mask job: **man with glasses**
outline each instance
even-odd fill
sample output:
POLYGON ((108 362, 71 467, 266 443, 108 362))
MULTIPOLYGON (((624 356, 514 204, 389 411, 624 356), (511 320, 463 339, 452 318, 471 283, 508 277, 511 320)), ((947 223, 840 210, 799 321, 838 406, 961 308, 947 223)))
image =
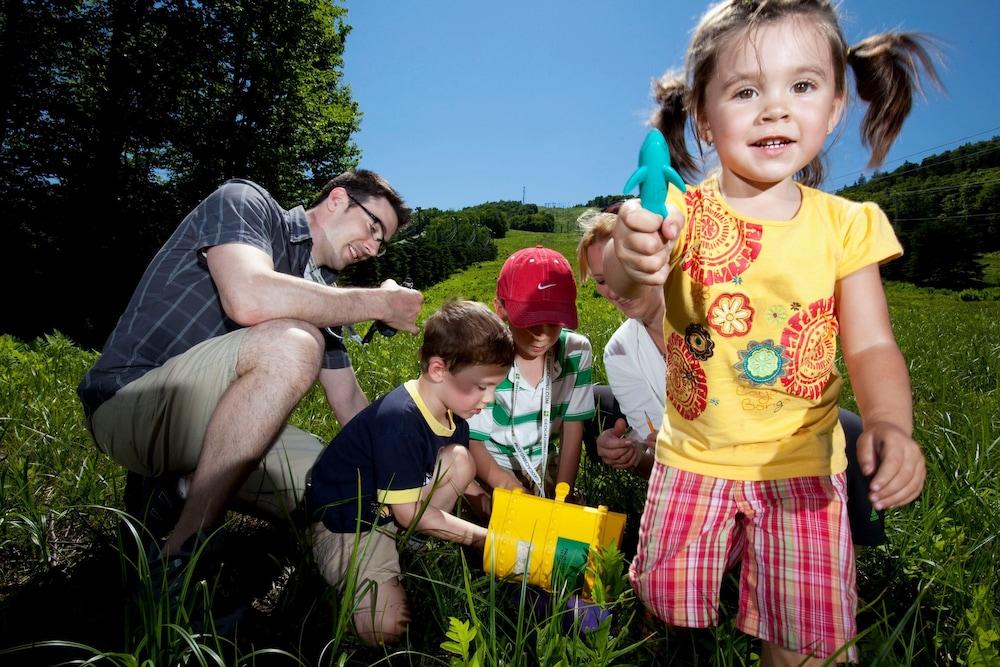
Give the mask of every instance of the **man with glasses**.
POLYGON ((228 181, 193 209, 154 257, 98 360, 77 388, 96 446, 131 471, 125 497, 128 509, 141 516, 154 534, 168 534, 162 554, 190 554, 200 534, 218 525, 233 500, 246 501, 276 516, 287 516, 302 500, 306 475, 323 445, 311 435, 286 423, 287 417, 318 378, 341 425, 367 405, 338 332, 340 326, 374 319, 414 334, 423 296, 389 281, 374 289, 335 287, 338 273, 351 264, 382 255, 393 235, 410 222, 410 211, 396 191, 377 173, 360 170, 341 174, 328 183, 309 208, 283 209, 261 186, 245 180, 228 181))

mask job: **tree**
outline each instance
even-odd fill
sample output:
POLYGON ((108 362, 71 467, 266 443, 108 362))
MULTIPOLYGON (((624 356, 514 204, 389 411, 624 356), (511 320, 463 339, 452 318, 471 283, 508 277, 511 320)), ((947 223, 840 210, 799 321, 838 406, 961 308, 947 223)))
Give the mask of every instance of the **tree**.
POLYGON ((613 203, 621 201, 630 197, 630 195, 618 194, 611 194, 607 195, 595 196, 583 206, 600 209, 603 209, 613 203))
POLYGON ((0 111, 0 189, 19 261, 3 263, 3 282, 20 286, 0 330, 28 336, 56 327, 90 345, 101 343, 155 250, 193 205, 228 177, 245 177, 260 182, 285 204, 307 203, 325 180, 357 163, 358 151, 349 138, 358 128, 360 112, 339 78, 347 27, 344 9, 327 0, 161 0, 157 2, 9 0, 0 11, 0 51, 4 56, 0 111))
POLYGON ((942 220, 933 220, 921 223, 909 237, 909 245, 905 263, 907 279, 918 285, 954 289, 982 286, 983 266, 977 261, 980 254, 974 251, 976 239, 967 227, 942 220))
POLYGON ((510 228, 524 231, 543 232, 553 232, 555 228, 555 218, 551 213, 543 211, 529 214, 525 214, 515 215, 510 218, 510 228))

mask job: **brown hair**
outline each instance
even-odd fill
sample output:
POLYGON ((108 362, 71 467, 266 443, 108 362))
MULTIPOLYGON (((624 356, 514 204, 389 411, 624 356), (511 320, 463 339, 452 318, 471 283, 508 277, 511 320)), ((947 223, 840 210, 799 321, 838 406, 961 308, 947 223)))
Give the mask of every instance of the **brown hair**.
MULTIPOLYGON (((650 124, 661 130, 668 142, 673 166, 687 179, 693 180, 697 171, 695 158, 688 152, 684 135, 689 116, 701 156, 702 148, 697 118, 703 109, 705 89, 714 73, 718 54, 731 37, 791 17, 806 18, 828 41, 831 51, 837 94, 846 95, 846 69, 849 64, 854 74, 858 97, 868 106, 861 127, 862 141, 871 151, 869 168, 881 164, 911 108, 914 91, 920 91, 921 70, 937 87, 941 85, 933 62, 937 51, 926 36, 914 33, 885 33, 869 37, 853 47, 848 46, 841 30, 835 6, 831 0, 722 0, 706 12, 695 29, 687 54, 684 73, 669 72, 654 83, 654 94, 659 106, 650 118, 650 124)), ((816 156, 796 177, 804 184, 815 187, 822 181, 823 173, 822 156, 816 156)))
POLYGON ((577 247, 578 272, 578 282, 582 284, 588 280, 591 274, 587 252, 591 245, 599 241, 605 240, 610 238, 614 227, 617 222, 618 217, 615 213, 600 212, 595 209, 588 209, 577 220, 577 224, 583 233, 577 247))
MULTIPOLYGON (((368 170, 361 169, 342 173, 328 182, 310 205, 312 209, 323 203, 334 188, 343 187, 352 197, 365 204, 373 198, 384 198, 393 209, 398 221, 397 231, 405 228, 411 221, 411 211, 397 191, 393 188, 385 178, 374 172, 368 170)), ((354 206, 354 202, 350 202, 349 206, 354 206)))
POLYGON ((466 367, 476 365, 492 365, 508 367, 514 363, 515 349, 513 339, 508 328, 498 316, 483 304, 465 300, 450 300, 428 318, 424 326, 424 337, 419 353, 422 372, 426 372, 431 358, 435 356, 442 358, 449 372, 454 373, 466 367))

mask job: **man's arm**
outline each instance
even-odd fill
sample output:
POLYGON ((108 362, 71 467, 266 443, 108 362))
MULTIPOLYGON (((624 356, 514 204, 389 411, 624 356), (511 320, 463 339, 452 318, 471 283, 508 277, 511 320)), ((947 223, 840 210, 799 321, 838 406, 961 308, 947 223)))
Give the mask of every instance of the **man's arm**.
POLYGON ((308 322, 318 327, 333 326, 369 320, 380 320, 395 329, 417 333, 416 321, 423 299, 419 292, 400 287, 390 280, 377 289, 331 287, 275 271, 271 258, 260 249, 239 242, 210 247, 207 252, 208 269, 219 292, 223 309, 232 320, 243 326, 252 326, 268 320, 287 318, 308 322))
POLYGON ((324 389, 327 400, 337 419, 342 427, 348 423, 354 416, 369 404, 368 400, 358 383, 352 367, 336 369, 321 369, 319 379, 324 389))

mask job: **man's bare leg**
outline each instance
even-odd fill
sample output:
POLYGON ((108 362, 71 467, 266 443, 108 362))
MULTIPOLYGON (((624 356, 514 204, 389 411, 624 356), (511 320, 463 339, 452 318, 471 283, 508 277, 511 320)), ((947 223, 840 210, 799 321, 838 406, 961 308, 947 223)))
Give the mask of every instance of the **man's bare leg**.
POLYGON ((208 424, 197 466, 191 479, 183 511, 164 546, 165 553, 172 553, 201 528, 216 526, 223 517, 229 502, 268 450, 294 408, 316 380, 322 360, 323 340, 317 329, 311 325, 293 320, 274 320, 251 327, 241 342, 236 371, 237 377, 222 396, 208 424))

